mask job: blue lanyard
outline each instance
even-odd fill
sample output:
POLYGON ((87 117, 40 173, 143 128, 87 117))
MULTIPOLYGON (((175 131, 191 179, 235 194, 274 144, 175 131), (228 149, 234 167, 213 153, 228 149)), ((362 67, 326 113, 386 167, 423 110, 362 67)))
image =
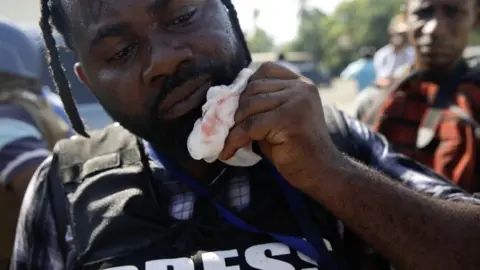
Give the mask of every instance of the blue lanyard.
POLYGON ((280 174, 273 165, 267 162, 270 168, 273 172, 275 178, 279 183, 289 202, 290 208, 292 212, 309 242, 297 237, 263 231, 239 218, 229 210, 213 200, 211 194, 205 187, 185 173, 169 163, 166 159, 161 157, 152 147, 148 142, 145 142, 148 153, 152 158, 162 163, 163 166, 180 180, 189 185, 197 194, 202 196, 209 200, 212 204, 223 216, 230 224, 242 230, 255 233, 266 234, 292 248, 301 252, 319 263, 325 263, 331 266, 331 269, 337 269, 326 247, 322 237, 318 229, 313 226, 313 222, 302 197, 299 191, 293 188, 280 174))

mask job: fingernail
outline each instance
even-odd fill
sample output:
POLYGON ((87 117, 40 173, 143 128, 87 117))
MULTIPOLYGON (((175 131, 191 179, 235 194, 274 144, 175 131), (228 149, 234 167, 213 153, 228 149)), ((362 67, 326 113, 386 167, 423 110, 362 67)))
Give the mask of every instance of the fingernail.
POLYGON ((235 149, 233 150, 228 154, 223 153, 222 156, 221 160, 222 159, 223 160, 227 160, 231 158, 235 155, 238 150, 239 149, 235 149))
POLYGON ((226 153, 224 152, 222 152, 219 158, 221 160, 227 160, 228 157, 226 153))

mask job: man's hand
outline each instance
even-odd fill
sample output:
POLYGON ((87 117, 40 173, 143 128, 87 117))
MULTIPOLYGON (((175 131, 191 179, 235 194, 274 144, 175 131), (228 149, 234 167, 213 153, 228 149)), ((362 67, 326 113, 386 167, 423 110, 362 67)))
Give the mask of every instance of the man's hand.
POLYGON ((235 116, 235 124, 227 138, 224 149, 219 158, 226 160, 233 156, 237 150, 243 147, 252 141, 258 141, 262 152, 276 167, 281 174, 296 187, 303 190, 311 185, 309 175, 316 174, 329 167, 332 159, 340 156, 330 139, 323 114, 323 110, 318 88, 312 82, 282 66, 274 63, 266 63, 261 66, 252 77, 247 87, 240 97, 238 109, 235 116))
MULTIPOLYGON (((480 269, 480 260, 477 254, 480 241, 480 233, 477 233, 480 216, 478 207, 454 202, 446 202, 426 197, 411 190, 385 175, 390 173, 392 177, 398 178, 399 176, 386 170, 382 173, 369 168, 356 161, 343 156, 334 146, 329 136, 318 91, 313 83, 282 67, 270 63, 262 66, 254 75, 249 85, 241 97, 235 120, 237 124, 231 131, 221 158, 228 159, 238 149, 252 141, 258 141, 262 151, 272 162, 283 176, 293 185, 321 204, 366 242, 371 244, 398 269, 480 269)), ((417 171, 422 176, 410 180, 410 188, 424 190, 426 179, 436 180, 433 176, 417 171)), ((404 164, 396 163, 386 166, 403 168, 404 164)), ((366 138, 357 138, 357 143, 368 143, 366 138)), ((411 170, 419 170, 413 166, 411 170)), ((364 162, 369 162, 367 157, 364 162)))

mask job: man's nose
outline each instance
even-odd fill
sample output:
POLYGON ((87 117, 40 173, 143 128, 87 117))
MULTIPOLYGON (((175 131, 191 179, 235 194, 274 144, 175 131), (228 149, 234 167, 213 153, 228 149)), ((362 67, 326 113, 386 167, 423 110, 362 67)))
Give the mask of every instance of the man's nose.
POLYGON ((177 43, 153 41, 155 42, 151 42, 150 53, 146 56, 149 57, 148 66, 144 69, 143 73, 143 77, 144 83, 151 87, 156 87, 154 85, 158 78, 161 78, 165 76, 172 76, 178 69, 179 65, 192 59, 193 54, 191 50, 187 47, 177 43))

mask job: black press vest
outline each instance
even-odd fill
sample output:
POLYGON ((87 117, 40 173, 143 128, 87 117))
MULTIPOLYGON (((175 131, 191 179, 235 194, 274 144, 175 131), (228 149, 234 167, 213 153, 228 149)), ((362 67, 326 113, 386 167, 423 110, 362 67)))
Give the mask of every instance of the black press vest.
MULTIPOLYGON (((90 138, 79 138, 62 141, 56 146, 51 176, 63 185, 59 186, 66 196, 59 195, 67 204, 66 221, 70 225, 75 249, 75 269, 157 270, 282 269, 330 269, 326 266, 317 266, 307 257, 265 235, 243 231, 229 224, 208 201, 198 197, 195 204, 193 217, 186 221, 177 220, 170 216, 168 209, 171 195, 161 180, 172 176, 162 169, 151 166, 152 174, 147 173, 142 164, 138 139, 120 126, 112 125, 101 131, 93 133, 90 138)), ((280 189, 266 170, 259 165, 249 169, 251 197, 250 204, 245 210, 237 213, 239 217, 263 230, 303 237, 280 189)), ((339 269, 353 269, 347 265, 344 242, 340 235, 337 220, 317 203, 306 198, 313 219, 324 237, 324 241, 339 269)), ((342 132, 338 126, 331 135, 342 132)), ((56 210, 55 216, 63 215, 56 210)))

